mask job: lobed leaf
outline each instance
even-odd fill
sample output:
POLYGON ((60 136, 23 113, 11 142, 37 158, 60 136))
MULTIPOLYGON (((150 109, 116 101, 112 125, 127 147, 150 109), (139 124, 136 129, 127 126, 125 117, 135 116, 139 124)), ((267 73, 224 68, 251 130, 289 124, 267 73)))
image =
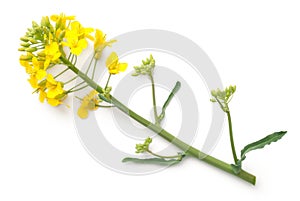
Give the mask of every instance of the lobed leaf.
POLYGON ((246 157, 246 153, 247 153, 254 150, 263 148, 267 145, 272 144, 270 143, 275 142, 281 139, 287 132, 288 131, 281 131, 279 132, 274 132, 274 133, 267 136, 263 138, 262 139, 247 145, 247 146, 243 147, 245 148, 241 151, 241 160, 244 160, 246 157))
POLYGON ((242 165, 242 161, 246 159, 246 154, 250 152, 251 151, 264 148, 265 146, 277 141, 281 139, 287 132, 288 131, 282 131, 278 132, 275 132, 259 140, 249 144, 244 147, 241 151, 241 159, 238 160, 237 164, 231 164, 232 167, 234 172, 237 174, 241 171, 242 165))
POLYGON ((162 111, 160 115, 159 116, 159 122, 161 122, 165 116, 165 112, 168 106, 172 99, 179 90, 181 86, 181 83, 178 81, 177 81, 174 87, 169 95, 162 108, 162 111))

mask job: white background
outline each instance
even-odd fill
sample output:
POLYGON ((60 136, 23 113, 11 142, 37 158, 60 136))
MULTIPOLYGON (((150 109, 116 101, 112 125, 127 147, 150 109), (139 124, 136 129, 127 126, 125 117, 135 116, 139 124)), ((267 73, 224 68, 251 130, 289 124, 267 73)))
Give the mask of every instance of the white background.
MULTIPOLYGON (((40 1, 27 0, 25 1, 8 1, 0 7, 1 19, 1 82, 0 171, 0 200, 145 200, 186 200, 190 199, 213 200, 225 199, 238 200, 282 200, 288 198, 299 199, 298 184, 300 178, 298 161, 299 127, 299 110, 300 24, 300 4, 296 1, 255 1, 213 1, 128 1, 68 1, 40 1), (27 76, 18 62, 18 49, 19 40, 33 19, 39 20, 41 16, 60 12, 75 15, 83 24, 101 28, 111 37, 130 31, 147 28, 163 29, 176 32, 189 38, 201 46, 213 61, 225 85, 234 84, 238 85, 238 91, 231 104, 237 149, 239 150, 246 144, 274 131, 288 130, 288 134, 279 142, 265 149, 250 153, 245 164, 245 169, 257 176, 257 186, 252 186, 210 166, 193 159, 187 159, 183 164, 152 175, 142 176, 131 176, 119 174, 104 168, 91 158, 82 146, 76 133, 71 110, 63 107, 53 108, 38 102, 38 98, 31 94, 32 90, 26 81, 27 76)), ((213 155, 228 161, 231 159, 226 128, 224 133, 213 155)))

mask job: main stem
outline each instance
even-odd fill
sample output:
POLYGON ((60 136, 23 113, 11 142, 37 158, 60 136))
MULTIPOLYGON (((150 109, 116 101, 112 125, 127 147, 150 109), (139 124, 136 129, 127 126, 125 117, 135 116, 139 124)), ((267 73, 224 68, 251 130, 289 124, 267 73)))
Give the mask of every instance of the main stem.
POLYGON ((158 113, 157 113, 156 98, 155 89, 155 85, 152 73, 150 73, 149 76, 151 81, 152 93, 153 107, 154 111, 155 123, 157 125, 159 125, 158 113))
MULTIPOLYGON (((241 170, 239 174, 235 174, 230 164, 228 164, 222 161, 204 153, 197 149, 187 144, 160 127, 150 122, 133 111, 128 108, 128 107, 124 105, 111 95, 111 101, 116 107, 129 116, 134 119, 138 122, 156 133, 188 154, 211 165, 240 178, 254 185, 256 181, 256 177, 253 175, 243 170, 241 170)), ((82 79, 91 87, 100 93, 103 93, 103 89, 96 83, 92 80, 85 74, 83 73, 71 63, 64 57, 59 58, 76 74, 82 79)))
POLYGON ((230 140, 232 152, 235 164, 237 164, 238 161, 236 153, 234 141, 233 134, 232 123, 231 118, 230 111, 227 111, 226 113, 228 118, 229 132, 230 136, 230 140))

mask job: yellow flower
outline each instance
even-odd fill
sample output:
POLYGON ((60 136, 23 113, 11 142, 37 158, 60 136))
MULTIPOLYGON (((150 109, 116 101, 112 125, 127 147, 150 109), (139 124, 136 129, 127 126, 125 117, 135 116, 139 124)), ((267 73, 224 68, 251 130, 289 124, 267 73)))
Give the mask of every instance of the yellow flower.
POLYGON ((78 110, 77 113, 79 117, 83 119, 88 117, 88 113, 89 109, 91 111, 98 109, 98 105, 101 101, 96 95, 99 93, 95 90, 92 90, 90 93, 83 98, 81 105, 78 110))
POLYGON ((62 87, 61 82, 57 82, 50 73, 47 77, 46 81, 47 80, 46 84, 47 92, 47 98, 51 99, 55 99, 58 95, 60 95, 64 94, 64 91, 62 87))
POLYGON ((42 104, 47 97, 47 93, 43 90, 46 90, 41 88, 39 91, 39 99, 42 104))
POLYGON ((32 87, 33 88, 35 89, 38 88, 38 80, 34 75, 30 75, 30 78, 28 80, 32 87))
POLYGON ((32 63, 30 64, 29 62, 25 61, 21 61, 21 63, 25 68, 27 73, 30 74, 30 78, 28 80, 32 87, 34 88, 38 88, 38 81, 43 79, 46 77, 47 73, 44 69, 44 64, 42 61, 38 61, 36 57, 33 57, 32 59, 32 63))
POLYGON ((39 92, 39 99, 42 104, 45 100, 52 106, 57 106, 63 103, 63 100, 67 97, 67 93, 63 90, 62 85, 61 83, 55 80, 51 74, 48 74, 46 80, 41 82, 37 85, 37 92, 39 92))
POLYGON ((46 99, 49 105, 50 104, 52 106, 57 106, 63 103, 63 101, 67 96, 67 94, 63 93, 58 95, 54 98, 49 98, 47 97, 47 93, 45 92, 45 88, 40 88, 39 91, 40 94, 39 97, 40 102, 43 103, 46 99))
POLYGON ((38 61, 36 57, 33 57, 32 62, 33 68, 34 66, 33 71, 33 73, 38 80, 41 80, 46 77, 47 74, 44 67, 44 63, 40 61, 38 61))
POLYGON ((44 65, 45 70, 49 65, 51 63, 56 63, 60 56, 61 56, 61 52, 60 52, 58 43, 57 42, 53 42, 51 43, 47 45, 46 45, 44 53, 46 57, 46 58, 44 65))
POLYGON ((96 59, 100 59, 100 58, 102 54, 103 49, 107 46, 111 47, 112 43, 116 42, 116 40, 114 40, 106 41, 106 36, 101 30, 97 29, 96 28, 95 35, 94 48, 95 54, 94 58, 96 59))
POLYGON ((109 57, 108 57, 106 61, 106 65, 108 69, 110 74, 116 74, 120 72, 124 72, 126 69, 128 65, 127 63, 119 63, 118 55, 114 52, 112 52, 109 57))
POLYGON ((64 29, 66 26, 66 21, 69 20, 74 20, 75 18, 75 16, 67 16, 63 13, 59 14, 61 15, 54 15, 50 16, 50 19, 55 22, 56 22, 57 25, 55 26, 62 28, 60 29, 64 29))
POLYGON ((21 60, 20 59, 20 63, 24 68, 25 66, 26 73, 28 74, 32 74, 33 72, 32 66, 30 65, 29 61, 21 60))
POLYGON ((50 104, 52 106, 57 106, 63 103, 63 101, 67 96, 67 94, 61 94, 57 96, 54 98, 49 98, 47 97, 47 93, 43 90, 45 89, 40 89, 39 94, 40 92, 39 99, 42 104, 46 99, 49 105, 50 104))
POLYGON ((67 30, 65 37, 67 41, 68 42, 63 42, 61 43, 65 46, 68 46, 73 54, 78 55, 80 55, 84 48, 85 49, 86 48, 88 44, 86 38, 93 40, 93 37, 88 34, 94 31, 93 30, 92 28, 83 28, 79 22, 77 21, 75 21, 71 23, 71 29, 69 30, 67 30))

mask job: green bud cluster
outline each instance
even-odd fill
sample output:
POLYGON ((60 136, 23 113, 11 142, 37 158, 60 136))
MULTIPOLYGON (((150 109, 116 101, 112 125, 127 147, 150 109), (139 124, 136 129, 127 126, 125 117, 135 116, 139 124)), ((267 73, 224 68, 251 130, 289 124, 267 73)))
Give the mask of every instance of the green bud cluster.
POLYGON ((139 66, 134 66, 135 72, 131 75, 133 76, 144 75, 148 75, 152 74, 153 70, 155 66, 155 61, 152 55, 151 54, 149 58, 146 58, 146 60, 142 60, 142 64, 139 66))
POLYGON ((149 145, 151 144, 152 140, 153 139, 149 137, 147 138, 146 138, 143 144, 136 144, 136 153, 143 153, 149 150, 149 145))
POLYGON ((232 98, 236 90, 236 86, 231 86, 230 84, 230 86, 225 88, 225 90, 218 89, 214 90, 211 91, 211 96, 212 94, 213 98, 209 100, 212 102, 217 102, 221 105, 220 106, 224 112, 229 112, 229 108, 228 105, 232 98))
POLYGON ((47 17, 43 17, 40 24, 34 21, 32 23, 32 28, 28 28, 26 33, 25 36, 24 36, 20 38, 21 42, 20 45, 21 47, 17 50, 21 51, 31 53, 35 52, 40 49, 44 49, 45 46, 48 42, 50 38, 50 35, 54 36, 54 29, 50 22, 48 15, 47 17))

